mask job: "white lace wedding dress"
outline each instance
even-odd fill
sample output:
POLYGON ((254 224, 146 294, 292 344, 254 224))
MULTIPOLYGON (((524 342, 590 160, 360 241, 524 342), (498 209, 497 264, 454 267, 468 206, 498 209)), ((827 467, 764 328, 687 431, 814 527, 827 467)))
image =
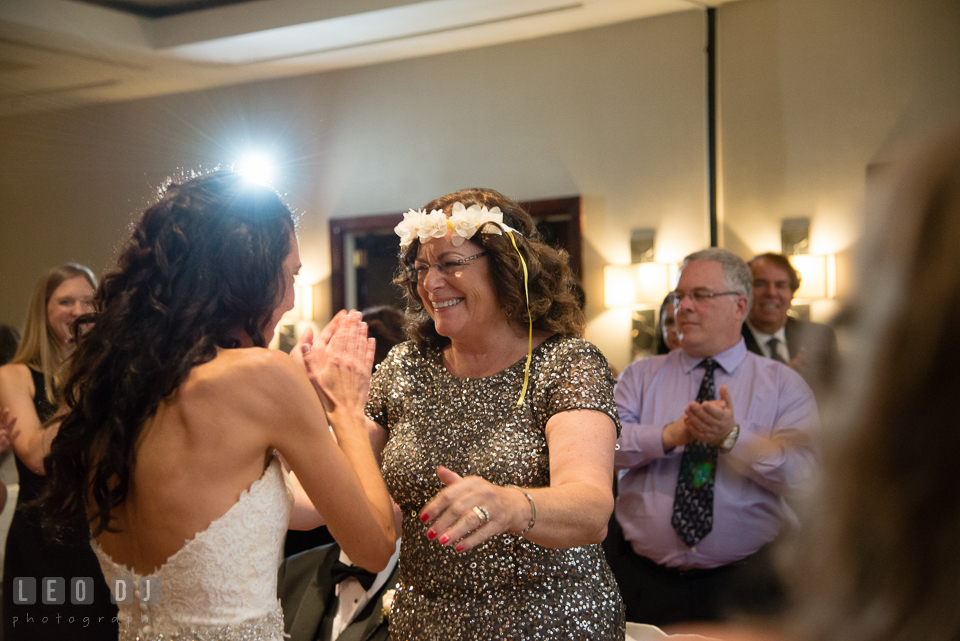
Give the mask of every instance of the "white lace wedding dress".
POLYGON ((156 595, 140 595, 140 576, 126 566, 115 563, 94 540, 92 545, 111 590, 116 590, 115 577, 132 578, 132 602, 119 605, 119 640, 124 641, 278 641, 283 638, 283 618, 277 594, 277 573, 292 506, 292 493, 286 473, 275 456, 264 473, 226 513, 189 541, 149 577, 161 578, 159 603, 140 602, 158 600, 156 595))

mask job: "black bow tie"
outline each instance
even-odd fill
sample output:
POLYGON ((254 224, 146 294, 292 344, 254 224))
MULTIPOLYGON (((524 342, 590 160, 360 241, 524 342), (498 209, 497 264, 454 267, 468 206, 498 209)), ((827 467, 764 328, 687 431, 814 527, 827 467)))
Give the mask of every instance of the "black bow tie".
POLYGON ((334 564, 331 570, 331 575, 335 583, 338 584, 350 577, 357 579, 361 585, 365 590, 369 590, 375 581, 377 574, 366 570, 361 567, 354 565, 347 565, 338 559, 334 564))

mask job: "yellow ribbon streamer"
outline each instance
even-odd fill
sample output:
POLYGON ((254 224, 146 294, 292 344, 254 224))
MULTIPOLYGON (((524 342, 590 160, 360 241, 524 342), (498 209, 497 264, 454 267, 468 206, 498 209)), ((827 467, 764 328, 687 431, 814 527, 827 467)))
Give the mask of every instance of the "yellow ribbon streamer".
POLYGON ((523 271, 524 279, 524 286, 529 325, 528 352, 525 368, 523 385, 520 396, 517 402, 517 406, 521 405, 525 397, 529 382, 529 373, 532 356, 532 338, 533 330, 532 315, 530 311, 530 306, 528 286, 528 270, 524 259, 515 241, 512 231, 507 231, 513 245, 520 259, 523 271))

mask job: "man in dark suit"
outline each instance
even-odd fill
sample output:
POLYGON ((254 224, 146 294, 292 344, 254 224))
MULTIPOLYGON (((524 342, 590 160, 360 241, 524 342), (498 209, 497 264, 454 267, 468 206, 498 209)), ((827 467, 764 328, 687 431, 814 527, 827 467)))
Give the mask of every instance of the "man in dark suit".
POLYGON ((387 592, 396 589, 398 578, 397 553, 390 561, 385 569, 378 574, 369 573, 349 563, 337 544, 333 543, 306 551, 285 559, 279 570, 278 591, 284 614, 284 628, 293 641, 383 641, 389 639, 388 618, 384 613, 384 597, 387 592))
POLYGON ((796 320, 788 315, 794 294, 800 286, 800 277, 785 255, 774 253, 765 253, 754 257, 749 264, 753 277, 753 304, 742 330, 747 349, 756 354, 784 362, 801 374, 815 392, 829 381, 838 357, 836 335, 831 327, 816 323, 796 320))

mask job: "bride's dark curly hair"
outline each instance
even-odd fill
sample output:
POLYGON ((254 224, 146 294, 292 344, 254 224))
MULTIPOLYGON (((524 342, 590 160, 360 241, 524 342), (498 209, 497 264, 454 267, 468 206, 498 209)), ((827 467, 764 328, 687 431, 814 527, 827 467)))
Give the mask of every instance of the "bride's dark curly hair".
POLYGON ((146 421, 153 416, 162 400, 174 393, 193 367, 214 359, 218 348, 238 348, 242 331, 258 346, 265 346, 264 332, 282 296, 284 284, 283 262, 289 253, 295 224, 290 211, 271 189, 251 184, 233 172, 219 171, 167 187, 160 201, 145 210, 120 256, 116 268, 104 276, 94 301, 94 312, 78 320, 75 328, 77 348, 70 360, 62 397, 68 409, 45 462, 48 480, 42 502, 46 526, 56 534, 66 524, 88 516, 87 501, 97 506, 88 513, 94 536, 111 529, 111 511, 126 500, 136 458, 137 442, 146 421))

